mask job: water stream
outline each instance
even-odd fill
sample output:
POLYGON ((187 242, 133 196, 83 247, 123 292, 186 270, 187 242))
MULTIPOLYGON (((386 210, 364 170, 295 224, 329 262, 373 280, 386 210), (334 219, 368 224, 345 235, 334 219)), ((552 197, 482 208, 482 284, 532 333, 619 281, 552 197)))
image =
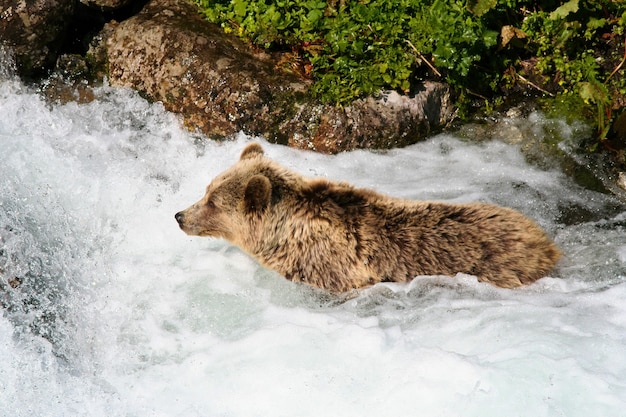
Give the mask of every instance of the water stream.
MULTIPOLYGON (((178 228, 172 214, 200 198, 208 182, 237 159, 250 136, 218 144, 184 130, 178 118, 127 90, 101 87, 91 103, 50 104, 2 69, 0 75, 0 359, 0 416, 31 416, 266 416, 481 416, 620 416, 626 407, 626 208, 612 196, 583 188, 557 168, 529 163, 519 147, 496 140, 479 143, 444 134, 407 148, 385 152, 356 151, 329 157, 264 143, 267 155, 306 175, 344 180, 400 197, 454 201, 485 201, 516 208, 541 223, 562 248, 566 256, 552 276, 524 289, 505 290, 478 283, 470 276, 420 278, 407 285, 381 283, 346 300, 282 279, 223 241, 185 236, 178 228)), ((545 119, 535 114, 524 122, 540 136, 545 119)), ((576 135, 574 128, 561 124, 564 145, 576 135)))

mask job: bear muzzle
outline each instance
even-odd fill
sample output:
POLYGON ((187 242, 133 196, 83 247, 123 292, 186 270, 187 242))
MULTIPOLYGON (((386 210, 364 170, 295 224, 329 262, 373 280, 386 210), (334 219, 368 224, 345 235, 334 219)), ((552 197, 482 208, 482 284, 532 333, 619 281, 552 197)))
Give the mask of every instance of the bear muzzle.
POLYGON ((185 216, 184 211, 183 211, 176 213, 175 216, 174 216, 176 220, 177 221, 180 228, 182 230, 186 233, 189 233, 185 224, 185 216))
POLYGON ((193 206, 185 210, 178 212, 174 216, 181 230, 187 234, 193 236, 216 236, 215 232, 211 226, 210 221, 208 224, 202 221, 198 223, 198 216, 196 212, 192 210, 191 212, 188 210, 193 209, 193 206))

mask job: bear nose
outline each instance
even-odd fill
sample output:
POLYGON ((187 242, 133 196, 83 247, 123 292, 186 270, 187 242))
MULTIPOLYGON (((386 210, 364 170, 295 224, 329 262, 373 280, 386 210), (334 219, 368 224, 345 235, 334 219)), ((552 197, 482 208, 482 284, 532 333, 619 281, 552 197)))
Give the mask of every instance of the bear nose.
POLYGON ((184 222, 184 216, 183 212, 179 212, 175 214, 175 218, 178 223, 181 224, 184 222))

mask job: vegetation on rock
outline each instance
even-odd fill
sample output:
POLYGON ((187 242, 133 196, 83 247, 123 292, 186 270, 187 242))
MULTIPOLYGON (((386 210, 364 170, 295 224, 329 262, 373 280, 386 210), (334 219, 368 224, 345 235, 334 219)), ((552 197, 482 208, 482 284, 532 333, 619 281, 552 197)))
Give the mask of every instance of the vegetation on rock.
POLYGON ((619 0, 279 0, 195 0, 209 20, 221 24, 226 32, 233 32, 257 45, 270 50, 285 52, 284 67, 314 81, 312 89, 314 94, 324 101, 342 105, 360 96, 375 94, 382 89, 394 89, 409 94, 425 79, 444 79, 458 92, 461 111, 478 102, 491 109, 511 94, 520 92, 555 98, 591 117, 597 126, 599 143, 604 143, 617 110, 625 105, 626 83, 623 68, 626 57, 626 2, 619 0))

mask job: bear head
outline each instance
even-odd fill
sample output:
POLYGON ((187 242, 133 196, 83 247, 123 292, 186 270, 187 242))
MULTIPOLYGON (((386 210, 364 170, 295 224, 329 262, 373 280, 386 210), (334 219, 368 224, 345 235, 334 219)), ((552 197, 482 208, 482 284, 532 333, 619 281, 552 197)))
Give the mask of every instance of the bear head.
POLYGON ((262 147, 256 143, 251 143, 242 152, 238 162, 213 180, 207 187, 204 197, 199 201, 183 211, 176 213, 175 217, 181 229, 189 235, 216 237, 223 238, 244 247, 244 242, 239 241, 242 236, 250 236, 251 222, 258 220, 271 202, 273 182, 279 182, 277 168, 264 154, 262 147))

